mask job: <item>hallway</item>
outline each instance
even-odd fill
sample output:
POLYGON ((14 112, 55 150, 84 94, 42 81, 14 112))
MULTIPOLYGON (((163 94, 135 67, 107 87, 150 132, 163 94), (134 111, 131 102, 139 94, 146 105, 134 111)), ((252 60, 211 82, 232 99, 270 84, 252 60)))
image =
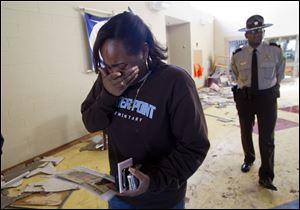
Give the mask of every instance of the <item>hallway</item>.
POLYGON ((284 107, 298 106, 299 96, 299 79, 293 81, 286 79, 281 86, 281 96, 278 101, 278 117, 275 134, 275 175, 274 184, 279 188, 277 192, 267 190, 260 187, 258 183, 258 170, 260 166, 260 156, 258 146, 258 135, 255 133, 253 137, 256 155, 256 160, 249 173, 243 173, 239 170, 243 160, 243 154, 240 137, 240 133, 237 112, 234 104, 221 109, 212 106, 204 110, 205 114, 223 117, 229 119, 233 119, 233 122, 223 122, 217 121, 215 117, 206 116, 209 132, 209 137, 211 145, 208 155, 204 163, 194 175, 189 180, 187 195, 188 199, 186 207, 190 208, 272 208, 279 205, 299 198, 299 108, 296 113, 288 111, 279 110, 284 107))

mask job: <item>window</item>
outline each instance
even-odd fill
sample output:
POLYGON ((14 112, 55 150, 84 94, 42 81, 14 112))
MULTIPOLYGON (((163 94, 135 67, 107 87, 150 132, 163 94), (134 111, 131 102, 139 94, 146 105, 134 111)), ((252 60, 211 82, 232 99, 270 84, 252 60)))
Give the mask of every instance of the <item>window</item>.
POLYGON ((266 41, 270 43, 271 42, 275 43, 281 46, 282 49, 287 61, 287 63, 296 61, 295 60, 296 55, 296 51, 297 37, 295 36, 289 36, 285 37, 281 37, 269 38, 265 39, 266 41))

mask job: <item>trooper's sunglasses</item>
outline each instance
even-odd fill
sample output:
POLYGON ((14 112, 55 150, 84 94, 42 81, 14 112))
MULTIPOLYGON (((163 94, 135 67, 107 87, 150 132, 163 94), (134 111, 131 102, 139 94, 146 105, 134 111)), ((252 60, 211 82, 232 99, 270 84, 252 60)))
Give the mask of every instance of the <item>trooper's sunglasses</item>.
POLYGON ((250 34, 256 34, 263 33, 266 31, 263 29, 257 29, 253 30, 246 32, 250 34))

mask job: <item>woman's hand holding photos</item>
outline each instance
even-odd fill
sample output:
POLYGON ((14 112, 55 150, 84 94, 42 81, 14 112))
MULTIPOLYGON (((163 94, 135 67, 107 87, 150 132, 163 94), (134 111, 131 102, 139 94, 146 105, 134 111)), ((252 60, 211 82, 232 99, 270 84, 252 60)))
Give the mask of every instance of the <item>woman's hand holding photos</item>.
POLYGON ((129 190, 122 193, 118 193, 119 197, 120 196, 134 197, 142 194, 148 190, 150 184, 150 180, 149 176, 143 173, 139 170, 134 168, 129 168, 129 172, 139 180, 139 184, 136 190, 129 190))

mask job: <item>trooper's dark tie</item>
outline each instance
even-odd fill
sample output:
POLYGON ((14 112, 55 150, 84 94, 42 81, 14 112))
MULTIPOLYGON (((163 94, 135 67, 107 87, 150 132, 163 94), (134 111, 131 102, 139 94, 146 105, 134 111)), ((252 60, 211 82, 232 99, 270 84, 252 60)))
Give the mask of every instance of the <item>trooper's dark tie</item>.
POLYGON ((258 90, 258 70, 257 61, 257 57, 256 53, 257 51, 255 48, 253 51, 252 58, 251 73, 252 71, 251 80, 251 88, 252 92, 257 92, 258 90))

